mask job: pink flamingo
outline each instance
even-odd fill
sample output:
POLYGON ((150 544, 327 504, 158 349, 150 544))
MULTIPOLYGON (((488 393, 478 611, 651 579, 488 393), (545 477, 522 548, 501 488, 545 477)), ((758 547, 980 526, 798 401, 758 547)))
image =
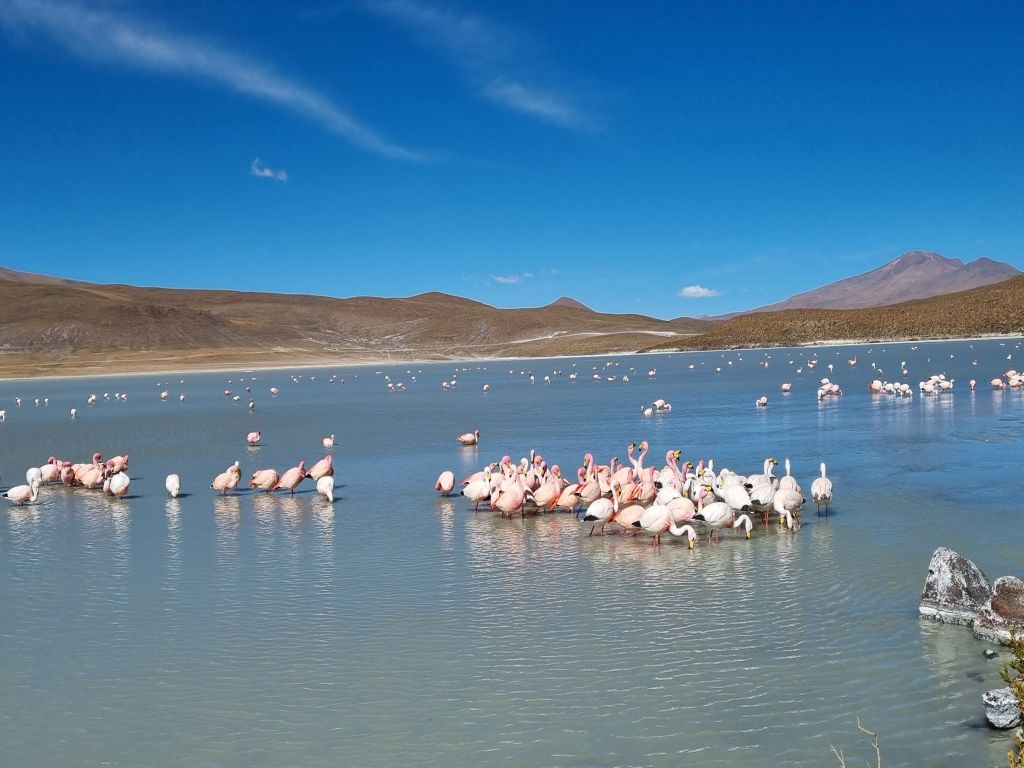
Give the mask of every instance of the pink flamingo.
POLYGON ((298 466, 288 469, 280 478, 277 487, 289 490, 290 493, 294 494, 295 490, 306 477, 305 462, 300 460, 298 466))
POLYGON ((475 430, 472 432, 463 433, 455 438, 464 446, 478 445, 480 435, 479 430, 475 430))
POLYGON ((454 476, 453 472, 449 470, 444 470, 438 477, 434 487, 438 491, 444 496, 449 497, 454 487, 454 476))
POLYGON ((38 495, 38 483, 33 483, 30 485, 21 485, 12 487, 2 495, 19 507, 29 502, 35 502, 38 495))
POLYGON ((107 469, 112 473, 122 472, 128 468, 128 455, 123 456, 116 456, 108 460, 106 464, 107 469))
POLYGON ((254 472, 248 484, 250 488, 257 489, 268 493, 277 488, 280 480, 280 476, 275 469, 264 469, 254 472))
POLYGON ((506 480, 502 484, 498 495, 492 499, 491 508, 498 510, 504 515, 510 516, 515 513, 522 513, 526 497, 526 490, 522 482, 522 475, 518 477, 506 480))
POLYGON ((319 481, 322 477, 334 475, 333 458, 329 455, 314 464, 308 471, 306 475, 315 481, 319 481))
POLYGON ((249 433, 248 434, 246 439, 249 446, 256 446, 260 442, 261 436, 261 431, 254 431, 249 433))
POLYGON ((554 465, 547 477, 547 479, 533 494, 535 502, 538 508, 545 509, 551 508, 558 499, 562 492, 565 485, 561 478, 561 474, 558 465, 554 465))
POLYGON ((335 444, 335 436, 333 433, 328 437, 322 437, 322 443, 323 447, 327 450, 331 450, 335 444))
POLYGON ((41 479, 42 484, 56 483, 60 478, 60 467, 55 457, 51 456, 46 464, 40 467, 41 479))
POLYGON ((98 452, 95 452, 90 463, 75 464, 70 466, 74 473, 74 481, 80 484, 82 478, 87 471, 94 469, 102 469, 100 462, 103 456, 98 452))
POLYGON ((224 495, 229 491, 233 491, 239 482, 241 477, 239 462, 237 461, 225 471, 219 474, 212 480, 211 487, 224 495))

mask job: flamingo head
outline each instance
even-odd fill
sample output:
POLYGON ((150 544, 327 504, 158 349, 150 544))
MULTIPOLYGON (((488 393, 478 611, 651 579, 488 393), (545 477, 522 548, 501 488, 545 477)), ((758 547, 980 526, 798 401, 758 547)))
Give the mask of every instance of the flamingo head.
POLYGON ((93 458, 94 462, 98 462, 102 457, 100 452, 96 452, 93 454, 93 458))

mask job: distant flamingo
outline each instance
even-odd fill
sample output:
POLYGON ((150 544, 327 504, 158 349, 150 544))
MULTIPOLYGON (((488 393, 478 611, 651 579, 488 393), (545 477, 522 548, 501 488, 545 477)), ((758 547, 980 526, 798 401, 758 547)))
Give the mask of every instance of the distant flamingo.
POLYGON ((180 477, 176 474, 169 474, 165 480, 165 488, 172 498, 177 498, 180 492, 180 477))
POLYGON ((478 445, 480 435, 479 430, 475 430, 471 433, 464 433, 456 437, 456 440, 465 446, 478 445))
POLYGON ((455 484, 454 476, 453 472, 449 470, 444 470, 438 477, 434 487, 438 491, 444 496, 450 496, 455 484))
POLYGON ((327 450, 331 450, 335 444, 335 436, 333 433, 328 437, 322 437, 322 443, 323 447, 327 450))
POLYGON ((252 446, 256 446, 260 442, 261 436, 261 431, 254 431, 247 434, 247 441, 248 445, 252 446))

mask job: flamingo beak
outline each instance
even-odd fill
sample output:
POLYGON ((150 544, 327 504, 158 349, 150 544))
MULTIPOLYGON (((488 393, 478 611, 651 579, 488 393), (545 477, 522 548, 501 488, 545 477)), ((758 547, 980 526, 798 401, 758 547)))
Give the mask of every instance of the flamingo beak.
POLYGON ((748 540, 751 539, 752 536, 751 531, 747 530, 746 533, 746 537, 748 540))
POLYGON ((695 540, 693 539, 689 539, 688 544, 689 549, 692 550, 695 548, 695 540))

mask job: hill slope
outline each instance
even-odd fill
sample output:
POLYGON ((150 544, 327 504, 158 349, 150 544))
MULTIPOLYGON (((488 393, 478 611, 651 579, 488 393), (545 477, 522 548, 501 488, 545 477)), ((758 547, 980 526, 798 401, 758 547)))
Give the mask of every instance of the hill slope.
POLYGON ((644 351, 666 351, 672 349, 721 349, 743 347, 792 346, 834 340, 884 341, 910 339, 970 337, 991 334, 1024 334, 1024 274, 1003 282, 956 293, 874 308, 841 310, 801 309, 748 313, 731 319, 713 327, 703 334, 647 347, 644 351))
POLYGON ((757 309, 761 311, 804 308, 843 309, 875 307, 965 290, 1002 281, 1017 275, 1021 272, 1011 265, 986 258, 980 258, 967 264, 931 252, 911 251, 876 269, 792 297, 782 302, 757 309))
POLYGON ((321 362, 384 359, 445 359, 493 356, 522 356, 635 350, 654 339, 678 337, 705 329, 709 323, 683 318, 665 321, 639 315, 610 315, 558 305, 533 309, 499 309, 471 300, 439 293, 392 299, 369 297, 340 299, 316 296, 170 289, 82 283, 11 272, 0 274, 0 375, 27 375, 79 371, 149 369, 156 365, 172 367, 262 365, 302 361, 321 362))

